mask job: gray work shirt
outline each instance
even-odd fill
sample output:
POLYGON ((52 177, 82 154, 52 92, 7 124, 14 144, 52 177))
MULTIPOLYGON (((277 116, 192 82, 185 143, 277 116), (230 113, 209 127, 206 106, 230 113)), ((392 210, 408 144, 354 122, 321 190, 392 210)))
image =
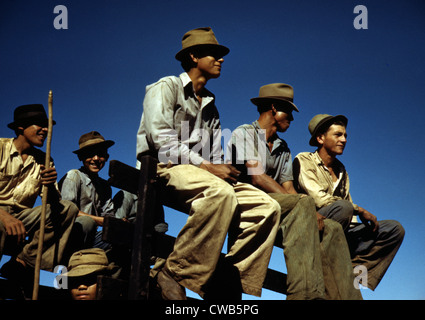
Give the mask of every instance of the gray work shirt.
POLYGON ((61 190, 62 199, 71 201, 76 204, 80 211, 84 212, 84 213, 96 216, 114 216, 115 214, 114 206, 112 200, 112 190, 107 181, 99 177, 91 179, 84 171, 84 166, 78 170, 76 169, 71 170, 63 177, 59 183, 61 190))
POLYGON ((273 142, 273 147, 270 151, 265 138, 265 131, 260 126, 257 120, 251 124, 242 125, 235 129, 232 134, 232 138, 227 145, 226 156, 226 162, 230 162, 238 168, 242 173, 241 181, 249 182, 249 177, 242 176, 249 174, 246 169, 245 162, 251 160, 255 160, 261 162, 265 173, 280 184, 293 180, 292 163, 292 158, 290 150, 286 142, 277 136, 273 142))
POLYGON ((223 156, 221 145, 221 129, 218 110, 215 105, 215 96, 205 88, 200 95, 203 103, 200 103, 194 91, 192 81, 187 73, 182 73, 179 77, 171 76, 165 77, 146 87, 146 92, 143 104, 143 112, 137 136, 137 157, 148 152, 158 157, 159 163, 192 164, 198 166, 205 160, 215 163, 222 162, 223 156))

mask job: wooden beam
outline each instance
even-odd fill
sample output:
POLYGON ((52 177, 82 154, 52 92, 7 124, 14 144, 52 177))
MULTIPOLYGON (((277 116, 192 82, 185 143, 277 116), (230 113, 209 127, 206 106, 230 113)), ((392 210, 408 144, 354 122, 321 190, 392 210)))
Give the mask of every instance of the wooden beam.
POLYGON ((102 234, 102 240, 115 245, 124 246, 130 249, 133 245, 134 237, 134 223, 133 223, 109 216, 105 216, 104 220, 102 234))
POLYGON ((129 299, 134 300, 148 300, 150 261, 152 244, 152 240, 154 229, 153 223, 154 219, 155 202, 156 194, 154 184, 156 180, 156 172, 157 160, 150 156, 144 156, 140 158, 141 168, 139 176, 138 189, 138 195, 137 212, 134 226, 135 230, 133 238, 132 263, 130 272, 129 293, 129 299))
POLYGON ((117 160, 109 160, 109 177, 108 182, 113 186, 117 188, 122 189, 134 194, 138 194, 139 190, 139 182, 140 170, 125 164, 117 160))

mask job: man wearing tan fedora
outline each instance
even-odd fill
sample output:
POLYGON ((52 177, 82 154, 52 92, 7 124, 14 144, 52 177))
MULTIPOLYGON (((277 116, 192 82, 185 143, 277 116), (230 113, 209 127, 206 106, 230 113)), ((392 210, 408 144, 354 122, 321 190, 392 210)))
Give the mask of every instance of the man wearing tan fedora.
POLYGON ((288 144, 277 135, 286 132, 294 119, 293 112, 300 112, 293 101, 294 95, 292 86, 282 83, 273 83, 262 86, 259 91, 259 96, 250 100, 256 106, 260 117, 251 124, 242 125, 233 131, 232 137, 227 146, 226 160, 234 165, 242 172, 239 179, 250 183, 267 193, 281 205, 281 220, 282 244, 287 270, 287 300, 303 300, 318 299, 345 300, 362 299, 360 292, 354 288, 353 283, 354 278, 351 266, 350 256, 342 228, 337 222, 326 219, 316 212, 313 198, 296 193, 293 185, 292 158, 288 144))
POLYGON ((37 253, 40 229, 41 206, 34 207, 35 202, 42 190, 43 185, 48 186, 48 200, 41 265, 41 269, 52 271, 54 267, 62 262, 63 253, 74 221, 78 211, 77 207, 69 201, 61 200, 56 181, 57 173, 52 161, 49 169, 45 169, 45 160, 46 154, 38 148, 43 147, 48 131, 48 119, 42 104, 31 104, 17 107, 14 113, 14 121, 8 124, 9 128, 15 131, 16 138, 0 138, 0 259, 3 253, 3 249, 9 244, 15 249, 11 260, 3 266, 0 272, 3 277, 15 280, 25 287, 25 281, 30 279, 33 274, 37 253))
POLYGON ((210 27, 190 30, 182 38, 182 48, 176 55, 176 59, 180 61, 185 71, 179 77, 171 76, 163 78, 147 87, 143 105, 143 113, 137 137, 137 156, 150 153, 158 157, 159 162, 157 169, 163 204, 187 212, 189 216, 185 225, 177 236, 173 252, 169 256, 156 278, 164 299, 186 299, 184 287, 191 290, 206 298, 233 298, 244 293, 260 296, 280 218, 280 209, 278 204, 266 194, 249 184, 237 182, 237 177, 240 172, 231 165, 223 163, 223 152, 221 146, 221 128, 214 95, 204 87, 210 79, 218 78, 221 74, 223 58, 230 50, 219 43, 210 27), (229 248, 223 267, 228 279, 215 279, 214 275, 225 239, 230 230, 233 236, 229 243, 229 248))
POLYGON ((59 183, 63 199, 71 201, 78 207, 79 211, 72 234, 71 242, 72 250, 95 247, 107 249, 109 245, 101 240, 102 232, 98 230, 98 226, 103 226, 104 216, 115 216, 115 211, 112 199, 112 189, 108 182, 99 176, 99 172, 103 169, 109 157, 108 148, 114 145, 114 141, 105 139, 98 131, 91 131, 81 136, 79 140, 79 149, 73 151, 82 163, 82 166, 78 169, 72 169, 66 173, 59 183))
POLYGON ((308 128, 311 135, 309 144, 317 148, 316 152, 304 152, 297 155, 294 161, 294 175, 296 188, 301 192, 309 195, 314 199, 318 212, 327 218, 335 220, 343 226, 351 253, 352 263, 355 268, 362 266, 367 269, 367 283, 362 283, 362 285, 374 290, 380 282, 399 248, 404 237, 404 229, 399 222, 392 220, 378 221, 375 215, 363 208, 353 203, 349 190, 350 185, 348 174, 343 164, 336 157, 342 155, 347 142, 347 127, 348 119, 342 115, 333 116, 328 114, 318 114, 311 119, 308 128), (353 223, 353 216, 358 216, 363 223, 353 223))

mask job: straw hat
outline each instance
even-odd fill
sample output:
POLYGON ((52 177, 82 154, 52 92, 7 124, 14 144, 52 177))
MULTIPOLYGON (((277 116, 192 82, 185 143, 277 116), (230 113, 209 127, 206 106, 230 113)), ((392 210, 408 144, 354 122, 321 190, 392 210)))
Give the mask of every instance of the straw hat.
POLYGON ((100 146, 104 146, 108 148, 115 144, 115 142, 111 140, 105 140, 104 138, 99 132, 95 131, 90 132, 82 135, 79 140, 79 149, 74 151, 73 152, 73 153, 78 154, 84 150, 85 150, 90 147, 96 146, 96 147, 100 146))
POLYGON ((314 116, 309 123, 308 127, 309 133, 310 131, 311 137, 309 143, 312 146, 318 146, 317 142, 316 137, 321 128, 327 125, 331 122, 342 121, 347 127, 348 119, 344 116, 342 115, 332 116, 328 114, 319 114, 315 116, 314 116))
POLYGON ((273 83, 266 85, 262 86, 259 91, 259 96, 251 99, 252 103, 256 105, 262 105, 270 103, 284 103, 291 107, 294 111, 300 112, 293 102, 294 94, 293 87, 287 84, 281 83, 273 83))
POLYGON ((204 28, 199 28, 191 30, 184 34, 182 41, 182 49, 176 54, 175 58, 181 62, 184 56, 190 48, 193 48, 199 46, 211 46, 213 49, 218 51, 221 56, 224 56, 229 53, 230 50, 226 47, 219 44, 216 38, 214 33, 210 27, 202 27, 204 28))

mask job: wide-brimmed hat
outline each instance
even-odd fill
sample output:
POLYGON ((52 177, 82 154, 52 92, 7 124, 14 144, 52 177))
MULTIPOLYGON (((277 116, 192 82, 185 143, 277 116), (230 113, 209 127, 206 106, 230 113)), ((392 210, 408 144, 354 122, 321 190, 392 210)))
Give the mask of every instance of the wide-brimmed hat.
POLYGON ((96 146, 96 147, 103 146, 107 148, 111 147, 115 142, 111 140, 105 140, 104 138, 99 132, 95 131, 90 132, 82 135, 79 140, 79 149, 72 152, 78 154, 82 152, 83 150, 87 150, 89 148, 96 146))
POLYGON ((281 83, 274 83, 262 86, 259 91, 259 96, 251 99, 252 103, 256 105, 262 105, 274 103, 286 104, 296 111, 299 112, 298 108, 296 106, 293 102, 294 96, 294 92, 293 87, 287 84, 281 83))
MULTIPOLYGON (((47 127, 48 123, 48 118, 43 105, 41 104, 27 104, 29 105, 24 105, 17 107, 14 111, 14 121, 7 125, 10 129, 14 130, 20 126, 28 126, 34 124, 38 124, 47 127)), ((54 120, 52 124, 57 124, 54 120)))
POLYGON ((212 49, 218 51, 219 55, 224 56, 229 53, 230 50, 226 47, 219 44, 216 38, 214 33, 210 27, 202 27, 204 28, 199 28, 191 30, 185 33, 182 39, 182 49, 176 54, 175 58, 181 62, 185 54, 189 49, 200 46, 211 46, 212 49))
POLYGON ((333 122, 342 121, 347 127, 348 120, 345 116, 341 115, 334 116, 327 114, 319 114, 315 116, 314 116, 309 123, 308 127, 309 133, 310 131, 311 137, 309 143, 312 146, 318 146, 318 143, 316 137, 321 128, 327 125, 331 122, 333 122))
POLYGON ((113 271, 117 267, 113 264, 110 264, 104 250, 99 248, 88 248, 90 249, 85 249, 75 252, 71 257, 68 264, 68 268, 66 273, 62 274, 62 276, 71 277, 80 277, 88 275, 94 273, 109 273, 113 271))

